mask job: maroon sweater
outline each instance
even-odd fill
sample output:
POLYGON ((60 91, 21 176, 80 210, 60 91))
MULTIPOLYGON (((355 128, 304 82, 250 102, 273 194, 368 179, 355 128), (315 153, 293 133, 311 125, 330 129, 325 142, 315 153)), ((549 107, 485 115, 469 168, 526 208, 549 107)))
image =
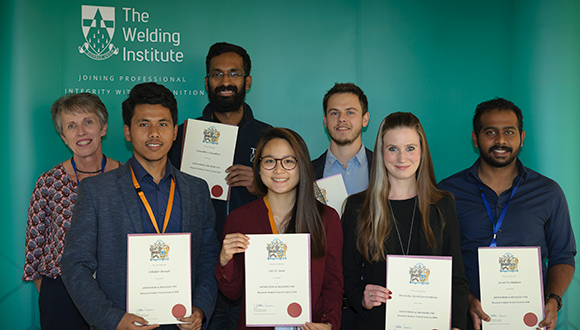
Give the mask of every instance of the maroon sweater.
MULTIPOLYGON (((331 323, 334 329, 339 329, 341 320, 343 287, 342 261, 343 234, 339 217, 335 210, 325 206, 323 221, 327 240, 326 253, 321 259, 311 259, 311 289, 312 323, 331 323)), ((268 216, 268 211, 262 198, 243 206, 230 213, 226 220, 222 236, 232 233, 255 234, 272 234, 271 228, 268 216)), ((223 267, 218 263, 215 269, 215 274, 220 291, 231 299, 238 299, 244 292, 244 253, 239 253, 223 267)), ((237 329, 261 329, 266 330, 274 328, 262 327, 258 328, 246 327, 245 308, 245 297, 244 299, 237 329)))

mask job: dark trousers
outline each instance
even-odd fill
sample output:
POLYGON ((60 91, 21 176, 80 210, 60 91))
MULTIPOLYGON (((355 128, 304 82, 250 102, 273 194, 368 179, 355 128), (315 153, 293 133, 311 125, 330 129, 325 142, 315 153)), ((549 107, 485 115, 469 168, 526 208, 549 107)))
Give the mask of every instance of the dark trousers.
POLYGON ((235 330, 240 316, 243 296, 236 300, 232 300, 227 297, 219 290, 217 298, 216 306, 209 322, 207 330, 235 330))
POLYGON ((63 329, 90 329, 89 325, 84 319, 74 304, 65 287, 60 276, 55 279, 43 275, 40 290, 39 299, 40 321, 42 330, 63 329))

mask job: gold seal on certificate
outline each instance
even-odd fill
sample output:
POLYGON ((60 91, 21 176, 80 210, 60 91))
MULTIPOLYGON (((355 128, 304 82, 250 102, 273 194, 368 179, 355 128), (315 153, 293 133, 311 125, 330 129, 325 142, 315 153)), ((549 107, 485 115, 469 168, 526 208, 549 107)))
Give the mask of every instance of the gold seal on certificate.
POLYGON ((225 178, 227 174, 225 170, 233 164, 234 155, 237 138, 238 126, 192 119, 185 121, 185 133, 182 157, 181 170, 186 173, 204 179, 208 184, 210 190, 211 198, 221 200, 229 200, 229 187, 226 182, 225 178))
POLYGON ((480 247, 478 250, 481 302, 483 310, 491 317, 491 322, 482 322, 483 330, 496 329, 514 329, 534 327, 543 319, 543 283, 542 278, 539 247, 480 247))
POLYGON ((348 194, 344 182, 343 178, 341 174, 337 174, 332 176, 331 176, 317 180, 316 185, 318 189, 316 189, 316 197, 318 201, 331 207, 335 209, 339 215, 342 215, 342 206, 344 201, 348 196, 348 194))
POLYGON ((388 289, 392 291, 392 299, 387 301, 386 308, 385 329, 414 329, 418 330, 429 329, 450 329, 451 311, 452 257, 387 255, 387 278, 386 285, 388 289))
POLYGON ((266 234, 264 235, 247 235, 250 239, 250 246, 245 252, 245 272, 246 326, 298 326, 311 321, 310 294, 310 234, 266 234))
POLYGON ((174 233, 170 234, 129 234, 127 242, 127 312, 135 314, 144 318, 151 324, 173 324, 182 323, 176 320, 192 314, 191 282, 190 233, 174 233))

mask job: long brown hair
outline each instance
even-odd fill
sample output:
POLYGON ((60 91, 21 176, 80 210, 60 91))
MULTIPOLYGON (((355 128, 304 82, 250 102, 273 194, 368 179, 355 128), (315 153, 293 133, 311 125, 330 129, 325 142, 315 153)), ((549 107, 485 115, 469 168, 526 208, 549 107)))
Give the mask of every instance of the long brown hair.
POLYGON ((289 129, 276 127, 278 128, 272 128, 264 134, 258 143, 253 169, 254 169, 254 179, 262 193, 267 194, 268 190, 262 181, 259 173, 262 154, 264 146, 270 141, 274 139, 282 139, 288 142, 296 155, 297 161, 297 168, 299 176, 299 181, 297 186, 295 204, 291 212, 291 218, 288 220, 285 231, 287 233, 310 233, 311 245, 311 254, 314 259, 320 258, 325 255, 326 237, 322 221, 324 210, 324 206, 316 200, 314 192, 314 185, 315 181, 313 171, 311 165, 309 152, 305 142, 297 133, 289 129))
MULTIPOLYGON (((360 214, 360 219, 357 234, 357 245, 358 249, 368 261, 373 262, 386 259, 386 241, 391 235, 393 221, 389 207, 388 198, 391 187, 388 179, 387 172, 384 162, 384 147, 383 138, 387 131, 398 128, 410 128, 415 130, 419 135, 421 150, 421 157, 419 166, 415 174, 416 179, 418 204, 422 219, 422 225, 429 247, 433 248, 437 246, 437 242, 429 221, 430 205, 437 203, 448 193, 437 188, 432 161, 424 129, 416 116, 408 112, 397 112, 389 115, 382 121, 376 139, 368 189, 366 191, 360 214)), ((444 220, 440 210, 438 209, 440 215, 444 225, 444 220)))

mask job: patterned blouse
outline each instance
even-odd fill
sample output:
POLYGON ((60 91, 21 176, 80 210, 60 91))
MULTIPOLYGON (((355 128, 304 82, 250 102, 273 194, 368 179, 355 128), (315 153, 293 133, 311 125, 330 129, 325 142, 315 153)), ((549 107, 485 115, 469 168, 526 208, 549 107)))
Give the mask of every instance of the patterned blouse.
POLYGON ((27 281, 38 279, 43 275, 55 278, 61 274, 60 265, 64 244, 65 233, 70 226, 73 208, 77 198, 77 183, 73 181, 61 163, 44 173, 38 179, 30 200, 27 223, 24 272, 22 280, 27 281))

